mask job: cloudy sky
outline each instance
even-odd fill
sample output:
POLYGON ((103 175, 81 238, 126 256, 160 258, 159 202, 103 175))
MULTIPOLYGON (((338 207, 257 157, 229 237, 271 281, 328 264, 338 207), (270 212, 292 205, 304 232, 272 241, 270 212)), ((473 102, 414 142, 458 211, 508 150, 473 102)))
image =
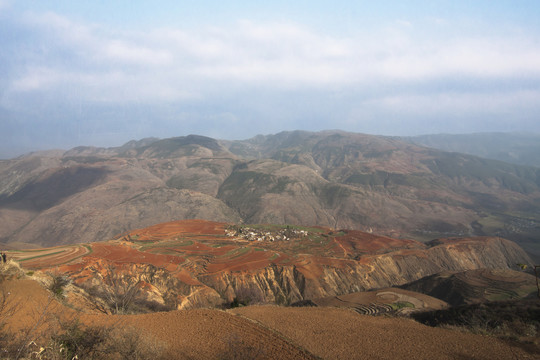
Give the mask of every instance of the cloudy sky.
POLYGON ((116 146, 132 139, 200 134, 223 139, 244 139, 257 135, 297 129, 312 130, 334 129, 384 135, 409 135, 433 133, 462 133, 495 131, 540 132, 540 1, 504 0, 321 1, 317 0, 275 0, 262 5, 253 1, 142 1, 0 0, 0 159, 37 149, 66 148, 81 145, 116 146))

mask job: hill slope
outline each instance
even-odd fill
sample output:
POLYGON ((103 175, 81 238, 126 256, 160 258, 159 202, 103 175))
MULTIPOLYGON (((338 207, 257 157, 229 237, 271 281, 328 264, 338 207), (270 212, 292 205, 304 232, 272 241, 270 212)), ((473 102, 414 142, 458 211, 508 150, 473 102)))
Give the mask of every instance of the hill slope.
POLYGON ((447 302, 453 306, 483 302, 517 299, 536 293, 537 291, 535 276, 529 274, 508 269, 478 269, 461 272, 445 272, 426 277, 409 284, 402 286, 402 288, 423 293, 438 298, 447 302))
POLYGON ((236 300, 247 303, 266 303, 289 304, 301 300, 314 299, 405 284, 443 271, 463 271, 483 268, 496 269, 517 268, 517 263, 531 265, 531 260, 522 249, 513 242, 499 238, 464 238, 446 239, 426 244, 411 240, 402 240, 373 235, 355 230, 342 230, 338 232, 322 227, 291 227, 271 225, 247 227, 197 220, 188 220, 161 224, 127 233, 118 239, 106 242, 58 247, 38 250, 10 251, 8 256, 18 261, 26 268, 60 272, 68 275, 77 284, 90 291, 113 292, 118 282, 141 282, 145 300, 161 306, 181 309, 205 306, 222 306, 236 300))
POLYGON ((243 141, 222 141, 194 135, 161 140, 149 139, 129 143, 119 148, 76 148, 61 154, 57 152, 36 153, 0 163, 0 239, 3 243, 50 245, 104 240, 131 229, 171 220, 197 218, 229 222, 294 224, 356 229, 387 235, 427 240, 437 237, 477 235, 502 236, 518 241, 530 251, 540 253, 537 237, 540 232, 540 169, 425 148, 391 138, 333 131, 314 133, 297 131, 257 137, 243 141))
MULTIPOLYGON (((350 359, 354 358, 393 359, 453 359, 457 358, 478 359, 534 359, 536 354, 516 344, 492 337, 469 334, 454 330, 427 327, 409 319, 377 318, 358 314, 344 309, 324 308, 286 308, 270 306, 248 307, 225 312, 220 310, 202 309, 125 316, 75 314, 71 308, 54 301, 54 306, 45 309, 51 295, 32 280, 16 280, 0 283, 1 289, 11 294, 13 300, 20 304, 15 315, 5 318, 9 327, 32 329, 35 324, 36 311, 64 320, 66 316, 77 316, 83 324, 87 324, 125 329, 133 328, 145 344, 151 339, 160 345, 166 359, 221 358, 294 359, 350 359)), ((40 328, 29 332, 30 339, 34 339, 40 328)))

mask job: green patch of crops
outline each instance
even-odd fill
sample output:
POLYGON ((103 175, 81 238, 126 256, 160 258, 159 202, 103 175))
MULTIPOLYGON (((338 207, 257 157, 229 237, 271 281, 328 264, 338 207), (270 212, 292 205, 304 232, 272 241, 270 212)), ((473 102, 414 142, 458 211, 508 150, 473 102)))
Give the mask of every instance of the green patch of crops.
POLYGON ((394 310, 398 310, 404 308, 415 308, 414 304, 411 303, 406 301, 397 301, 399 302, 391 303, 390 305, 394 310))
POLYGON ((227 253, 222 256, 223 257, 235 258, 245 254, 250 250, 250 247, 243 247, 239 248, 236 248, 227 252, 227 253))
POLYGON ((83 246, 87 249, 89 254, 93 252, 93 250, 91 246, 87 244, 83 244, 83 246))
POLYGON ((195 243, 191 240, 184 240, 180 241, 168 241, 157 243, 149 244, 141 247, 142 250, 145 250, 155 248, 173 247, 177 247, 190 246, 194 244, 195 243))
POLYGON ((55 252, 51 253, 43 254, 27 258, 19 260, 19 262, 27 261, 30 260, 43 257, 50 256, 62 253, 65 251, 63 250, 62 250, 55 252))

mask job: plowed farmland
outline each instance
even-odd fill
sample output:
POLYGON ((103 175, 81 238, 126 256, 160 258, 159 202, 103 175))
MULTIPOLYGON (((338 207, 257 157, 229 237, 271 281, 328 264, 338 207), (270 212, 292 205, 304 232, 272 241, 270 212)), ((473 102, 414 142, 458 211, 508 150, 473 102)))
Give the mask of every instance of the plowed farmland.
POLYGON ((2 287, 19 305, 15 314, 7 318, 8 328, 13 330, 33 328, 37 319, 46 314, 39 323, 41 328, 34 328, 31 333, 32 339, 56 319, 65 317, 78 318, 84 324, 100 325, 136 329, 145 339, 162 345, 167 359, 222 359, 226 358, 275 359, 475 359, 536 359, 538 354, 529 348, 495 338, 470 334, 454 330, 431 328, 407 319, 374 317, 362 315, 350 310, 324 307, 316 308, 290 308, 271 306, 255 306, 226 311, 202 309, 135 315, 93 315, 77 313, 56 300, 36 282, 31 280, 13 280, 2 283, 2 287))
MULTIPOLYGON (((68 275, 76 284, 88 288, 103 287, 105 279, 114 273, 138 280, 146 293, 146 299, 168 307, 178 309, 226 304, 243 296, 242 302, 249 302, 289 304, 299 300, 319 298, 402 284, 445 270, 442 265, 466 270, 495 265, 504 267, 521 262, 527 263, 526 255, 522 256, 522 250, 497 238, 444 240, 429 245, 411 240, 394 239, 353 230, 337 230, 328 228, 273 225, 236 225, 198 220, 184 220, 159 224, 121 234, 107 241, 43 249, 11 251, 7 254, 28 269, 62 273, 68 275), (472 251, 478 254, 463 262, 463 254, 472 251)), ((403 307, 424 308, 423 302, 417 307, 413 301, 397 299, 394 305, 375 303, 376 310, 369 306, 362 311, 366 313, 399 310, 403 307)))
POLYGON ((227 234, 227 224, 198 220, 185 220, 160 224, 120 235, 113 240, 89 244, 10 252, 11 257, 30 269, 40 269, 67 266, 73 271, 77 267, 86 268, 93 260, 104 259, 115 264, 132 263, 146 263, 173 271, 188 268, 195 274, 260 269, 272 264, 285 265, 295 264, 309 274, 311 264, 329 264, 338 265, 367 254, 378 254, 391 251, 426 248, 423 244, 408 240, 397 240, 355 231, 343 231, 334 233, 330 229, 318 228, 296 228, 292 230, 288 227, 289 235, 286 240, 274 235, 285 227, 269 226, 258 226, 252 230, 255 235, 250 239, 237 235, 227 234))

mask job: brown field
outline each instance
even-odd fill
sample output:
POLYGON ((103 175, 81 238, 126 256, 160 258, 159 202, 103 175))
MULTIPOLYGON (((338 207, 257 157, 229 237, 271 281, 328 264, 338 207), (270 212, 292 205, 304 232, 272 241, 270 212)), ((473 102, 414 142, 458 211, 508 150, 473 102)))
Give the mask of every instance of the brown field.
POLYGON ((127 234, 120 235, 119 237, 131 237, 141 241, 154 240, 160 240, 173 238, 179 236, 189 237, 189 235, 198 235, 202 234, 211 235, 223 235, 226 224, 222 223, 193 219, 194 220, 188 220, 176 221, 159 224, 142 229, 131 231, 127 234))
MULTIPOLYGON (((261 269, 273 264, 280 265, 295 265, 307 277, 317 277, 320 273, 322 265, 342 268, 353 261, 368 264, 371 256, 392 252, 395 256, 420 255, 427 245, 411 240, 400 240, 352 230, 338 232, 318 227, 308 228, 309 235, 285 241, 250 241, 237 237, 230 237, 225 235, 227 224, 200 220, 183 220, 160 224, 122 234, 114 240, 83 245, 74 245, 35 250, 14 251, 8 252, 9 257, 19 261, 25 268, 32 269, 56 268, 62 265, 64 270, 75 271, 86 268, 93 262, 106 260, 114 264, 143 263, 150 264, 174 273, 188 270, 194 276, 203 273, 211 273, 235 271, 247 271, 261 269)), ((461 242, 467 244, 468 238, 455 245, 447 245, 459 248, 461 242)), ((275 230, 277 226, 268 226, 268 229, 275 230)))
POLYGON ((147 228, 133 231, 106 242, 100 242, 84 245, 74 245, 44 249, 8 252, 10 257, 20 262, 27 269, 50 269, 60 267, 64 271, 81 271, 95 262, 105 260, 118 265, 129 263, 147 263, 174 273, 188 269, 194 276, 203 271, 209 273, 236 271, 246 271, 264 268, 272 264, 285 265, 296 264, 307 277, 312 272, 318 272, 319 265, 343 266, 352 257, 362 254, 379 252, 387 246, 387 250, 423 246, 413 241, 396 240, 358 232, 336 236, 325 235, 331 230, 317 228, 313 236, 287 242, 253 241, 249 242, 243 239, 225 236, 226 224, 199 220, 184 220, 155 225, 147 228), (204 270, 198 265, 204 257, 204 270), (320 236, 321 231, 325 236, 320 236))
POLYGON ((43 249, 22 251, 22 250, 8 252, 8 257, 17 261, 26 268, 33 269, 47 268, 61 265, 69 263, 81 258, 90 253, 90 249, 82 245, 69 245, 43 249))
POLYGON ((426 327, 409 319, 364 316, 346 309, 322 307, 318 308, 289 308, 273 306, 263 306, 247 307, 226 311, 203 309, 166 312, 138 315, 106 315, 77 313, 56 300, 36 282, 31 280, 13 280, 4 282, 2 286, 20 306, 16 314, 8 319, 8 327, 13 330, 34 326, 36 319, 46 315, 40 323, 41 327, 32 332, 32 339, 39 340, 36 335, 47 326, 53 325, 56 317, 79 317, 82 323, 126 328, 132 327, 148 338, 164 346, 170 359, 210 359, 233 358, 283 359, 457 359, 536 359, 538 354, 518 345, 495 338, 470 334, 452 330, 426 327))
POLYGON ((281 334, 295 343, 307 349, 313 354, 324 359, 488 359, 532 359, 539 355, 530 353, 518 347, 492 337, 487 337, 438 328, 428 328, 409 319, 376 317, 361 315, 347 309, 331 308, 284 308, 269 306, 237 308, 233 312, 250 319, 281 334))
MULTIPOLYGON (((274 264, 280 266, 293 266, 307 279, 317 279, 322 276, 324 268, 345 269, 350 266, 362 265, 369 269, 374 259, 384 253, 392 252, 392 257, 409 256, 423 257, 427 245, 411 240, 400 240, 353 230, 342 230, 338 231, 320 227, 298 228, 308 232, 286 241, 280 240, 249 241, 239 236, 226 236, 228 224, 199 220, 184 220, 159 224, 143 229, 135 230, 108 241, 81 245, 62 246, 44 249, 9 251, 8 257, 18 261, 27 269, 39 269, 45 271, 58 271, 69 274, 80 284, 111 266, 126 268, 143 264, 167 271, 170 275, 189 285, 201 285, 198 276, 235 272, 254 272, 268 267, 274 264)), ((467 244, 482 241, 464 238, 457 240, 440 240, 441 246, 467 250, 467 244)), ((283 231, 284 226, 274 225, 258 225, 254 227, 263 233, 267 233, 283 231)))
POLYGON ((508 269, 476 269, 462 272, 445 272, 421 279, 405 286, 408 289, 416 292, 420 292, 446 300, 453 306, 490 301, 500 301, 523 298, 537 293, 536 279, 534 275, 525 272, 508 269))
POLYGON ((436 310, 448 307, 447 303, 436 298, 416 292, 406 290, 398 288, 387 288, 371 291, 353 293, 337 296, 318 299, 312 301, 319 306, 336 307, 350 308, 361 313, 371 313, 367 310, 375 309, 380 305, 406 304, 406 307, 403 307, 401 312, 407 312, 411 310, 432 309, 436 310))

